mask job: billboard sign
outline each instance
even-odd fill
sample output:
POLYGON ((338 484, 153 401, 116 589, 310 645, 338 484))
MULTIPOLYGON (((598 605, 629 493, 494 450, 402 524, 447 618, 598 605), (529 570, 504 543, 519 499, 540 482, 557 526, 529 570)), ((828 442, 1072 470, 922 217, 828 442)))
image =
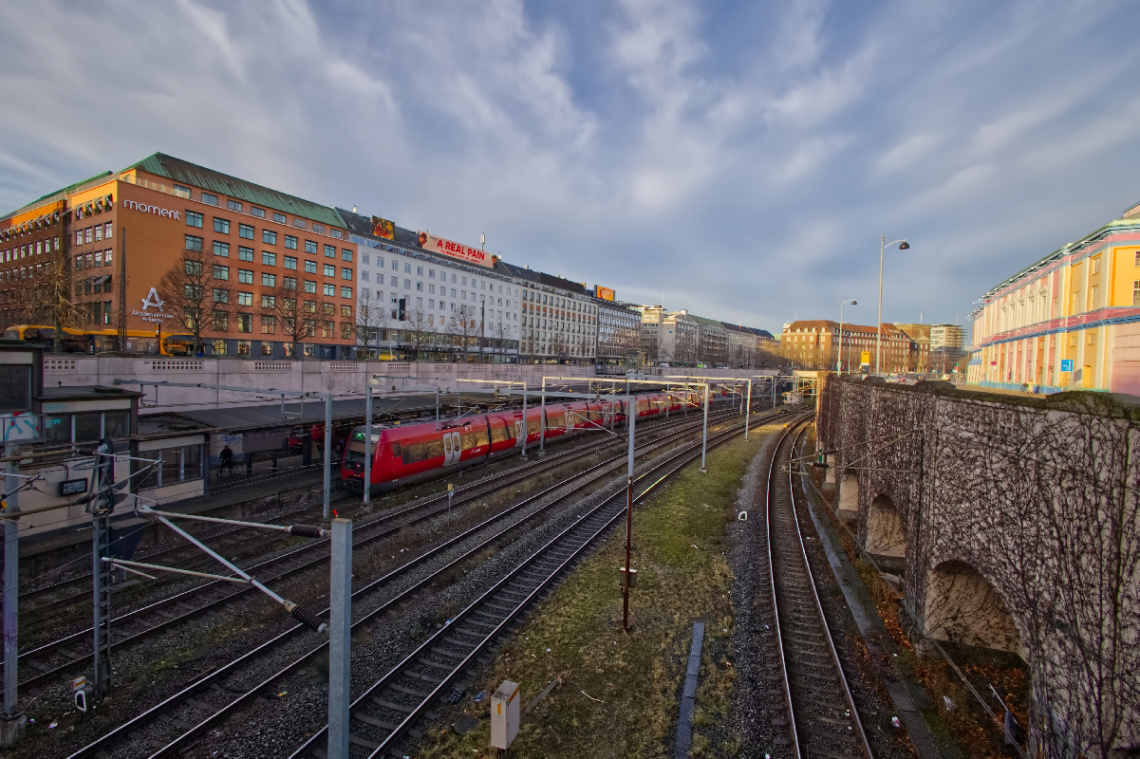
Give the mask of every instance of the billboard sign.
POLYGON ((375 216, 371 216, 371 220, 372 234, 377 237, 391 240, 394 239, 394 222, 375 216))
POLYGON ((612 302, 615 300, 615 293, 613 289, 608 288, 598 285, 596 288, 596 297, 600 299, 612 302))
POLYGON ((861 364, 870 365, 870 351, 861 351, 861 364))
POLYGON ((454 258, 468 263, 475 264, 490 268, 494 265, 493 257, 487 254, 484 250, 474 248, 420 231, 418 237, 420 247, 429 252, 454 258))

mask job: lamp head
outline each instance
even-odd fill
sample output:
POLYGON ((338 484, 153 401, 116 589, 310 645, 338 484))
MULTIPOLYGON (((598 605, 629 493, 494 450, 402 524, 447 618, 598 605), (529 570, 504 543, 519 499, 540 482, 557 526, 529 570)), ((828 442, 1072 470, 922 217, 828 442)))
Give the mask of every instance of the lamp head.
POLYGON ((850 303, 850 305, 857 305, 857 301, 855 300, 851 300, 850 303))
POLYGON ((899 250, 906 250, 910 248, 909 243, 905 240, 903 240, 899 245, 899 250))

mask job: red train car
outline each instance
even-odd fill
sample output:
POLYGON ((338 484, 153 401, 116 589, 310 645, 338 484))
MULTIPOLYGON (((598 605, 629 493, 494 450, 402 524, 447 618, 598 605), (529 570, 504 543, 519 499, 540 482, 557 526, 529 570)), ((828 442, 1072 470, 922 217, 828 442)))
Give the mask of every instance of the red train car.
MULTIPOLYGON (((511 453, 522 447, 524 434, 527 447, 539 444, 542 437, 542 407, 529 407, 524 421, 522 410, 509 410, 445 421, 437 427, 435 421, 406 425, 373 425, 372 430, 371 488, 380 492, 438 477, 447 472, 511 453)), ((548 441, 593 430, 624 425, 633 411, 625 401, 618 399, 546 404, 545 433, 548 441)), ((693 408, 701 405, 697 393, 683 392, 679 394, 654 393, 637 396, 635 406, 638 419, 651 418, 682 410, 688 402, 693 408)), ((345 454, 340 476, 351 483, 363 486, 365 443, 365 427, 354 428, 343 448, 345 454)))

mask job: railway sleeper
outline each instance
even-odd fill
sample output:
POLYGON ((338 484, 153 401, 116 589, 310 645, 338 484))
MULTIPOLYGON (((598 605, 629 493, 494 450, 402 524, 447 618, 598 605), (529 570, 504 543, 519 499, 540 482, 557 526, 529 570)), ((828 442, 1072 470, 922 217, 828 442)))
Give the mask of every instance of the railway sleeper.
POLYGON ((409 714, 413 712, 415 707, 400 704, 382 699, 378 697, 372 697, 370 700, 378 706, 400 713, 409 714))
POLYGON ((363 713, 358 710, 352 714, 352 718, 369 725, 393 732, 397 729, 398 725, 394 723, 386 722, 382 720, 363 713))

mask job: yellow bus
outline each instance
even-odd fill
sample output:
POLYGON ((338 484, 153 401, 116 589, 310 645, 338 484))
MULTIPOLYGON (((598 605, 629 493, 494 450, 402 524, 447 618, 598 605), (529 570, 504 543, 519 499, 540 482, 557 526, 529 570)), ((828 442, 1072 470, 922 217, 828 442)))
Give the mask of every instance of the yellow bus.
MULTIPOLYGON (((155 351, 158 340, 154 332, 143 330, 127 330, 125 352, 144 354, 157 354, 168 356, 187 356, 192 355, 193 335, 188 333, 178 333, 162 334, 161 351, 155 351)), ((63 327, 61 341, 63 353, 100 353, 114 350, 118 341, 118 331, 113 329, 95 330, 63 327)), ((43 325, 15 325, 7 329, 2 336, 6 339, 24 340, 50 351, 54 347, 55 327, 43 325)), ((203 346, 203 352, 212 352, 210 348, 203 346)))

